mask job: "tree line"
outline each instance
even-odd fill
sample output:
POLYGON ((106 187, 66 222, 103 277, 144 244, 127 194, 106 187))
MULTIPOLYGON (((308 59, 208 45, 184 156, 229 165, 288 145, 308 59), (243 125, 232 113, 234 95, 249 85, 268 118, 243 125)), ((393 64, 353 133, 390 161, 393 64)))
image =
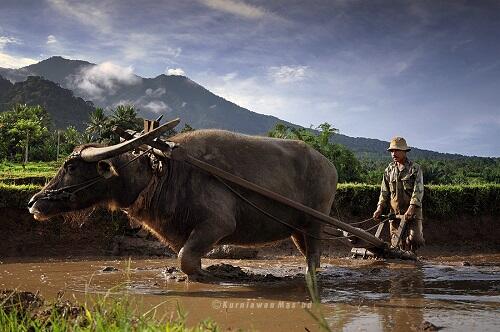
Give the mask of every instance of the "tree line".
MULTIPOLYGON (((267 134, 271 137, 301 140, 310 145, 325 156, 336 166, 339 176, 339 182, 350 183, 381 184, 383 171, 391 161, 390 154, 387 152, 387 158, 383 159, 377 156, 372 158, 368 157, 357 158, 355 154, 343 145, 334 143, 331 138, 339 131, 326 122, 315 128, 295 128, 279 123, 267 134)), ((500 183, 500 158, 463 157, 459 159, 455 156, 451 159, 425 159, 419 158, 414 161, 422 166, 425 184, 449 184, 466 185, 494 183, 500 183)), ((412 159, 411 151, 407 156, 412 159)))
MULTIPOLYGON (((143 119, 138 117, 138 110, 130 105, 120 105, 113 109, 106 111, 101 108, 96 108, 91 112, 83 130, 70 126, 63 130, 56 129, 47 111, 42 106, 29 106, 25 104, 17 104, 9 110, 0 114, 0 159, 18 162, 37 161, 53 161, 69 155, 77 145, 94 142, 105 144, 114 144, 119 142, 119 136, 113 132, 113 127, 118 126, 140 132, 143 127, 143 119)), ((359 158, 345 146, 332 142, 332 137, 339 131, 327 122, 313 128, 295 128, 279 123, 268 132, 267 136, 284 139, 294 139, 304 141, 329 159, 337 168, 340 182, 351 183, 379 184, 384 170, 390 160, 390 154, 385 161, 378 158, 359 158)), ((423 168, 425 184, 471 184, 500 183, 500 158, 481 158, 465 157, 461 159, 445 160, 423 159, 416 160, 423 168)), ((187 123, 180 132, 195 130, 187 123)), ((177 134, 174 129, 167 136, 177 134)))

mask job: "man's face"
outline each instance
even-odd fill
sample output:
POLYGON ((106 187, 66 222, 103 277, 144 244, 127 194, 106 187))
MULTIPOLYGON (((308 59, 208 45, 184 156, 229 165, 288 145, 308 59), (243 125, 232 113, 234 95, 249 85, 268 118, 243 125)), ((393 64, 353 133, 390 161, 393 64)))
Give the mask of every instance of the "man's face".
POLYGON ((393 161, 403 164, 406 158, 406 151, 400 150, 391 150, 391 156, 393 160, 393 161))

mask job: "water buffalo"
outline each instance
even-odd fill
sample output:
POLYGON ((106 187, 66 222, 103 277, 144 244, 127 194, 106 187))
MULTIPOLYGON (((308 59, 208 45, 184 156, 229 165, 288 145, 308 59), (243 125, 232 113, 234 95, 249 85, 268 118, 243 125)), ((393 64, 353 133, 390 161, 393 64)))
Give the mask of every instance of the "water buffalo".
MULTIPOLYGON (((291 227, 279 223, 246 202, 217 178, 200 170, 181 160, 157 157, 147 154, 139 156, 133 150, 146 141, 128 141, 107 148, 90 144, 77 147, 52 180, 38 193, 33 196, 29 203, 29 210, 38 220, 95 206, 120 208, 178 253, 181 269, 189 278, 208 277, 208 273, 201 269, 201 257, 218 244, 231 244, 243 246, 254 246, 284 239, 290 236, 302 254, 306 257, 308 270, 320 267, 320 223, 303 213, 277 203, 236 185, 231 185, 235 190, 254 204, 276 217, 288 223, 291 227)), ((198 130, 176 135, 168 140, 178 144, 190 155, 328 215, 329 214, 336 190, 337 174, 335 167, 322 155, 301 141, 251 136, 220 130, 198 130)), ((149 140, 162 133, 158 132, 150 135, 149 140)))

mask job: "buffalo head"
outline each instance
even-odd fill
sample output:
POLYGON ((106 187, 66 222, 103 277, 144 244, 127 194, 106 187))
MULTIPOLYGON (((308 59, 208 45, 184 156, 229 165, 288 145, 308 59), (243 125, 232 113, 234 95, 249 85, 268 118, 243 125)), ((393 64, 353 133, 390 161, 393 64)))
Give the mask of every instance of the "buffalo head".
POLYGON ((152 170, 149 164, 150 159, 146 157, 139 157, 130 151, 150 142, 177 124, 179 120, 174 120, 159 127, 141 136, 116 145, 103 147, 92 144, 77 147, 58 171, 55 177, 39 192, 32 197, 28 204, 29 211, 38 220, 43 220, 61 214, 86 209, 97 205, 123 207, 130 206, 149 182, 152 175, 152 170))

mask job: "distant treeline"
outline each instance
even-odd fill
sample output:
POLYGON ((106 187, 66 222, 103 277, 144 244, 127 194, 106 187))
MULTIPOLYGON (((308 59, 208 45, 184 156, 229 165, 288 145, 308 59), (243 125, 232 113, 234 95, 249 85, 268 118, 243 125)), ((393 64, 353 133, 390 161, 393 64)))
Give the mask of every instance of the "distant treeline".
MULTIPOLYGON (((120 105, 113 109, 105 111, 101 108, 94 108, 85 124, 83 131, 71 126, 63 130, 57 130, 47 111, 41 106, 29 106, 25 104, 16 104, 7 111, 0 113, 0 160, 13 162, 44 161, 52 161, 63 158, 71 153, 75 146, 86 143, 95 142, 106 144, 118 143, 119 138, 112 130, 116 126, 141 132, 143 125, 143 119, 139 118, 137 109, 129 105, 120 105)), ((332 142, 339 131, 326 122, 315 128, 295 128, 279 123, 269 131, 268 136, 286 139, 296 139, 304 141, 329 159, 336 167, 339 174, 339 183, 356 183, 379 184, 385 167, 391 161, 388 154, 386 160, 376 157, 358 157, 344 145, 332 142)), ((448 160, 438 159, 415 159, 423 167, 425 184, 473 184, 500 183, 500 158, 460 157, 454 156, 448 160)), ((194 130, 191 126, 187 125, 180 132, 194 130)), ((177 132, 172 130, 168 135, 173 135, 177 132)), ((409 156, 412 160, 412 151, 409 156)))
MULTIPOLYGON (((272 137, 302 140, 317 150, 329 159, 336 167, 339 174, 339 182, 348 183, 380 184, 384 170, 391 161, 389 152, 386 159, 381 159, 379 155, 359 157, 343 145, 333 142, 338 130, 334 128, 327 122, 315 128, 306 129, 289 127, 283 124, 278 124, 267 134, 272 137)), ((419 150, 415 161, 422 166, 425 184, 446 184, 465 185, 495 183, 500 185, 500 158, 464 157, 458 157, 454 155, 449 159, 422 159, 422 155, 425 151, 419 150)), ((413 150, 407 154, 410 159, 413 159, 413 150)), ((435 154, 442 158, 442 154, 431 152, 435 154)))

